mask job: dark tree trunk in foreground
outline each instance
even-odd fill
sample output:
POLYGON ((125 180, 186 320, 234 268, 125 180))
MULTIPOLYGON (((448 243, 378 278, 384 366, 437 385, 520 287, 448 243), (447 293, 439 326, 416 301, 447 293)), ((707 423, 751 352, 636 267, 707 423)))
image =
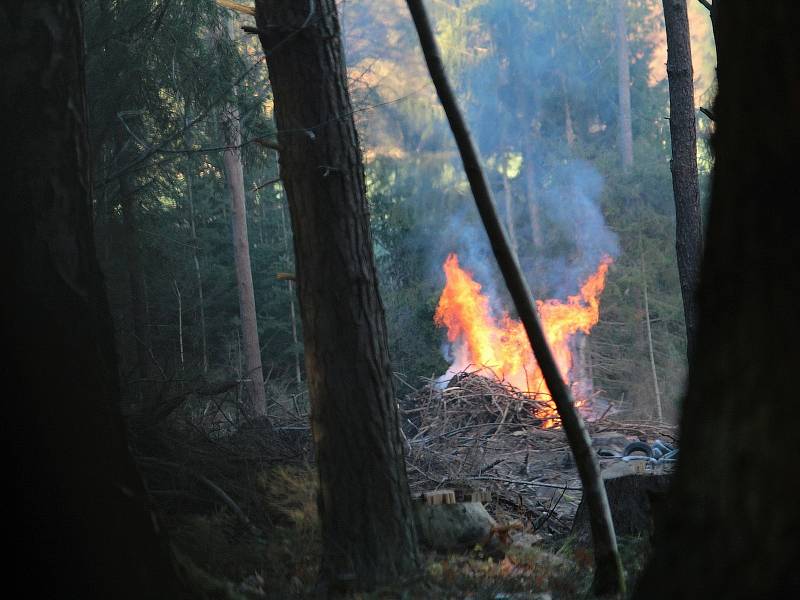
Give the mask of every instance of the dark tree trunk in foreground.
POLYGON ((166 543, 147 504, 143 483, 130 456, 118 404, 120 396, 111 321, 95 256, 91 227, 91 209, 80 3, 33 1, 5 4, 0 11, 0 68, 4 79, 0 99, 4 150, 1 175, 6 194, 2 207, 4 281, 3 340, 10 354, 2 363, 5 394, 3 432, 7 490, 6 533, 9 520, 17 528, 4 538, 10 551, 5 566, 23 586, 25 597, 91 598, 180 598, 166 543))
POLYGON ((662 0, 666 29, 668 54, 667 63, 670 103, 670 129, 672 153, 671 167, 676 215, 676 249, 686 328, 688 356, 692 355, 697 326, 696 294, 702 253, 702 237, 701 214, 698 195, 698 178, 696 148, 696 126, 694 102, 693 73, 687 7, 687 0, 662 0))
POLYGON ((307 378, 312 407, 312 422, 320 481, 319 503, 323 533, 323 578, 331 585, 366 587, 412 573, 419 561, 387 346, 387 334, 374 263, 361 154, 352 116, 335 0, 316 0, 311 3, 292 0, 257 1, 257 23, 267 57, 279 132, 280 173, 289 201, 294 238, 297 282, 304 337, 307 378))
POLYGON ((427 66, 459 150, 474 199, 502 275, 524 327, 531 346, 563 425, 580 476, 585 502, 589 512, 594 547, 595 567, 593 590, 598 595, 623 593, 625 589, 624 577, 609 506, 597 459, 591 447, 591 442, 582 418, 562 377, 546 339, 533 302, 532 294, 501 224, 477 150, 446 74, 433 29, 422 0, 406 0, 413 18, 427 66))
POLYGON ((715 158, 711 207, 699 298, 700 326, 681 423, 681 458, 671 498, 671 510, 637 597, 649 600, 663 598, 800 598, 800 511, 795 486, 799 474, 798 425, 800 418, 796 379, 800 322, 797 300, 800 295, 800 240, 793 206, 800 194, 796 164, 800 146, 800 46, 797 42, 800 8, 796 2, 753 3, 742 0, 724 0, 717 13, 718 93, 714 108, 718 126, 713 139, 715 158))

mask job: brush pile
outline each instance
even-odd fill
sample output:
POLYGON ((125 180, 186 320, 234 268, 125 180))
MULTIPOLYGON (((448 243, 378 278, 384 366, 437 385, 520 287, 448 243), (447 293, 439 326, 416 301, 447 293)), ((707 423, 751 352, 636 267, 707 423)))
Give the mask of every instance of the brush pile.
MULTIPOLYGON (((433 380, 408 394, 401 405, 401 418, 406 447, 409 481, 413 494, 440 489, 490 490, 493 500, 486 506, 498 522, 521 522, 525 529, 543 537, 557 536, 568 532, 581 498, 581 484, 565 434, 559 426, 544 428, 552 423, 546 394, 527 394, 506 383, 474 374, 460 373, 445 386, 433 380)), ((655 438, 674 439, 674 429, 666 425, 643 422, 613 423, 605 414, 601 418, 586 424, 598 450, 608 447, 616 453, 631 441, 655 438)), ((602 467, 619 459, 601 458, 602 467)))
POLYGON ((580 500, 580 483, 563 431, 559 428, 543 429, 548 411, 547 394, 527 394, 505 383, 474 374, 461 373, 453 377, 446 387, 432 382, 406 396, 400 411, 405 438, 409 479, 413 494, 440 488, 491 490, 493 501, 486 506, 499 522, 517 521, 544 535, 564 534, 580 500))

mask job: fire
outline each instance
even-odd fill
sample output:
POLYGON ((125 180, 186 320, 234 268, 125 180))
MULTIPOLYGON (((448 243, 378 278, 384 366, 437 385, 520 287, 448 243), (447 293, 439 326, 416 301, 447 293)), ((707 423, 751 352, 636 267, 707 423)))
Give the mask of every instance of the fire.
MULTIPOLYGON (((481 285, 473 279, 472 273, 461 268, 456 254, 450 254, 443 265, 446 277, 446 285, 440 297, 434 318, 435 324, 447 328, 447 338, 454 347, 455 360, 448 370, 450 375, 470 369, 490 377, 507 382, 524 391, 535 394, 549 394, 540 369, 534 357, 522 323, 510 317, 504 310, 498 319, 491 309, 488 297, 481 292, 481 285)), ((589 333, 599 319, 599 296, 603 290, 611 258, 604 257, 596 270, 581 286, 579 294, 567 297, 566 302, 556 299, 536 301, 541 323, 562 375, 568 384, 573 361, 569 340, 578 332, 589 333)), ((554 427, 558 422, 554 405, 548 401, 549 409, 542 415, 544 427, 554 427)))

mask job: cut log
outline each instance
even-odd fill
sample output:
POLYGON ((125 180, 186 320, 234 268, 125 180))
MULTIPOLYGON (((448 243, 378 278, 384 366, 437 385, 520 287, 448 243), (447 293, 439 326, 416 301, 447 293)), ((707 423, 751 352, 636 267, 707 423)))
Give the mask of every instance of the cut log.
POLYGON ((424 500, 427 505, 433 505, 456 504, 456 498, 455 491, 450 489, 443 489, 429 492, 424 492, 423 496, 424 500))
POLYGON ((484 503, 489 502, 493 499, 490 491, 482 489, 474 490, 476 489, 456 489, 455 492, 456 500, 459 502, 477 502, 484 503))
MULTIPOLYGON (((654 528, 654 519, 659 518, 656 514, 669 486, 670 476, 663 474, 635 474, 629 473, 618 475, 616 468, 604 473, 604 481, 615 530, 618 535, 652 535, 654 528)), ((587 508, 583 499, 577 510, 573 524, 572 533, 579 544, 587 544, 591 542, 591 535, 587 508)), ((625 463, 619 463, 625 465, 626 470, 635 468, 625 463)))
POLYGON ((463 502, 452 504, 440 504, 434 505, 419 503, 414 503, 416 528, 420 540, 424 545, 437 550, 451 550, 467 548, 479 543, 484 543, 489 540, 492 529, 497 524, 480 502, 463 502))

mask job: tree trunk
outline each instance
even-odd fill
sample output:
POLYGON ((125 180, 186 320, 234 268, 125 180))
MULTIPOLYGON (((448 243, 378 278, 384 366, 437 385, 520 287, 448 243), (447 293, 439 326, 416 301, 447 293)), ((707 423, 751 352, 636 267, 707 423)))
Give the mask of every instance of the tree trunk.
POLYGON ((119 408, 120 394, 111 319, 96 258, 92 234, 86 103, 83 76, 83 41, 79 1, 67 2, 24 2, 5 5, 0 16, 0 68, 4 75, 0 103, 5 161, 1 165, 7 201, 2 203, 2 248, 6 301, 1 310, 5 342, 12 349, 3 366, 3 385, 14 390, 14 399, 5 404, 3 439, 12 488, 5 493, 12 532, 6 568, 23 576, 26 597, 103 598, 183 598, 171 561, 168 546, 148 505, 144 486, 130 454, 119 408))
MULTIPOLYGON (((289 299, 291 329, 292 335, 295 372, 295 378, 298 388, 302 385, 302 381, 300 361, 300 352, 298 334, 297 319, 295 305, 295 295, 294 286, 292 280, 287 280, 287 287, 289 299)), ((290 256, 289 237, 286 225, 286 221, 284 204, 281 202, 281 223, 283 236, 284 248, 286 257, 287 267, 290 256)))
POLYGON ((352 114, 335 0, 315 0, 310 3, 290 0, 259 0, 256 4, 261 41, 267 55, 279 136, 281 176, 288 198, 293 229, 297 286, 303 329, 306 371, 312 410, 312 423, 320 482, 319 502, 323 539, 322 578, 331 586, 368 587, 406 575, 418 568, 419 559, 390 367, 383 305, 379 295, 360 149, 352 114))
POLYGON ((698 181, 693 76, 688 18, 686 0, 663 0, 668 49, 667 68, 670 102, 670 129, 672 152, 671 166, 676 215, 676 248, 687 335, 687 354, 691 358, 697 326, 696 294, 702 250, 702 236, 701 215, 698 196, 698 181))
POLYGON ((622 168, 624 173, 628 173, 633 165, 633 144, 631 110, 630 79, 630 60, 626 20, 626 0, 616 0, 615 11, 618 78, 618 97, 619 109, 618 113, 619 141, 622 168))
POLYGON ((539 212, 539 205, 537 197, 536 180, 536 174, 534 162, 534 155, 533 144, 529 143, 526 148, 523 165, 525 177, 525 185, 531 232, 531 241, 533 249, 539 251, 543 245, 543 236, 541 226, 541 218, 539 212))
POLYGON ((241 134, 238 108, 228 103, 221 110, 221 120, 226 148, 223 153, 223 160, 231 203, 231 220, 243 347, 246 372, 242 375, 247 382, 246 387, 251 405, 249 409, 258 417, 266 416, 266 396, 263 376, 250 257, 247 225, 243 167, 241 159, 241 134))
POLYGON ((647 279, 644 263, 643 254, 641 259, 642 267, 643 294, 644 308, 644 313, 649 357, 654 388, 656 415, 659 422, 663 422, 663 415, 661 398, 655 361, 649 306, 647 279))
MULTIPOLYGON (((130 316, 135 346, 136 374, 142 380, 146 380, 151 372, 151 360, 149 353, 151 349, 147 319, 144 280, 141 264, 137 226, 134 188, 128 174, 123 174, 119 180, 119 189, 123 228, 123 241, 130 293, 130 316)), ((122 144, 118 144, 118 149, 122 149, 122 144)), ((121 157, 125 155, 124 151, 120 153, 121 157)))
POLYGON ((507 174, 505 165, 502 175, 503 192, 504 196, 506 228, 511 246, 515 254, 518 254, 518 246, 516 233, 514 203, 513 193, 510 181, 507 174))
MULTIPOLYGON (((193 192, 193 169, 191 155, 187 155, 186 162, 186 195, 188 207, 191 238, 192 254, 198 298, 201 341, 202 360, 203 372, 207 373, 209 365, 204 300, 204 291, 202 273, 199 258, 199 246, 196 228, 196 219, 193 192)), ((184 140, 186 148, 191 148, 191 131, 188 114, 189 108, 189 102, 185 99, 184 106, 184 126, 186 130, 184 140)))
POLYGON ((800 547, 797 542, 800 520, 796 494, 791 490, 798 475, 798 426, 800 407, 796 399, 797 341, 800 331, 797 299, 800 294, 800 248, 793 202, 798 197, 797 157, 800 152, 800 69, 800 47, 797 43, 800 9, 797 2, 767 2, 757 7, 744 0, 723 0, 717 12, 718 95, 713 108, 717 119, 713 142, 715 161, 706 249, 699 292, 700 328, 690 363, 689 383, 681 421, 681 455, 670 503, 671 509, 636 597, 650 600, 665 598, 800 598, 800 547))

